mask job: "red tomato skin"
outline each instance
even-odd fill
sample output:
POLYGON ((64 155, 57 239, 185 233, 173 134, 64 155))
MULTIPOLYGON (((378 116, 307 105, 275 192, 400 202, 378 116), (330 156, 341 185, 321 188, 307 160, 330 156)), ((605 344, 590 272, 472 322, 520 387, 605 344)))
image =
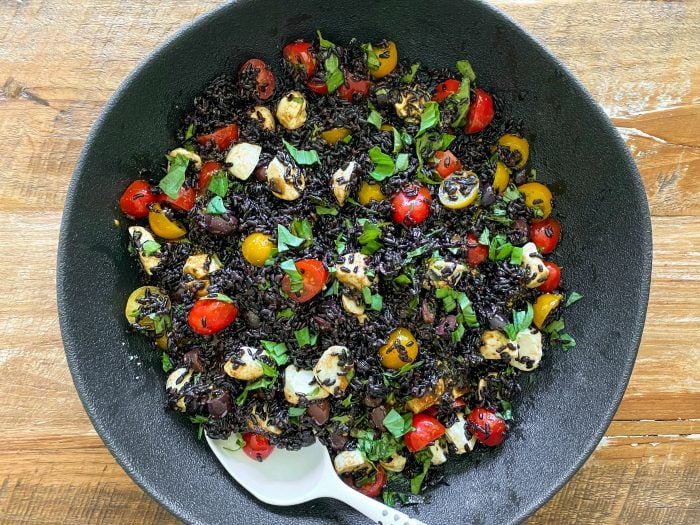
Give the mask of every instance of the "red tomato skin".
POLYGON ((242 437, 246 444, 243 448, 243 451, 247 456, 256 461, 261 462, 271 455, 274 449, 274 446, 270 444, 268 439, 266 437, 253 433, 243 433, 242 437))
POLYGON ((202 166, 199 173, 198 182, 198 189, 199 193, 203 193, 207 190, 209 183, 216 172, 224 169, 223 164, 217 162, 211 161, 206 161, 202 166))
POLYGON ((159 195, 158 202, 163 202, 168 204, 180 211, 189 212, 194 207, 196 196, 196 189, 182 186, 179 191, 177 199, 173 199, 164 193, 159 195))
POLYGON ((124 214, 135 218, 140 219, 147 217, 149 212, 148 205, 158 200, 153 192, 149 183, 144 180, 139 179, 132 182, 124 191, 119 200, 119 206, 124 214))
POLYGON ((468 416, 466 423, 467 429, 478 441, 487 446, 496 446, 502 443, 508 429, 505 420, 497 416, 494 411, 481 407, 475 407, 468 416))
POLYGON ((438 420, 431 416, 424 413, 420 413, 413 416, 412 426, 416 429, 404 435, 404 441, 409 451, 414 453, 420 451, 445 434, 446 429, 438 420))
POLYGON ((478 243, 478 240, 472 232, 467 235, 467 262, 473 266, 477 266, 485 261, 488 257, 489 247, 478 243))
POLYGON ((487 92, 477 87, 474 100, 471 104, 468 112, 467 121, 464 131, 467 134, 473 134, 481 131, 487 127, 492 121, 494 116, 493 99, 487 92))
POLYGON ((320 293, 328 279, 329 274, 321 261, 314 259, 307 259, 294 262, 297 269, 302 275, 303 283, 303 289, 298 293, 292 292, 291 287, 291 278, 286 274, 281 281, 281 288, 289 298, 296 302, 302 303, 310 300, 320 293))
POLYGON ((416 226, 425 220, 429 214, 432 197, 427 187, 417 183, 410 183, 403 188, 394 195, 391 200, 392 212, 392 218, 395 223, 407 226, 416 226))
POLYGON ((297 41, 288 44, 283 48, 282 53, 284 58, 297 69, 305 72, 306 78, 309 78, 313 76, 317 69, 317 63, 313 53, 313 47, 309 42, 301 41, 297 41))
POLYGON ((234 123, 227 126, 220 128, 209 134, 201 135, 197 137, 197 140, 200 145, 204 145, 213 140, 218 150, 223 151, 227 150, 231 144, 231 143, 239 139, 239 129, 237 124, 234 123))
POLYGON ((234 304, 216 299, 208 299, 204 298, 195 302, 188 315, 188 323, 193 331, 201 335, 211 335, 220 332, 232 323, 236 318, 238 314, 238 309, 234 304))
POLYGON ((366 496, 374 498, 379 496, 382 492, 383 487, 386 483, 386 475, 384 469, 378 465, 375 477, 375 481, 367 484, 360 487, 355 487, 358 491, 366 496))
POLYGON ((260 100, 267 100, 274 94, 275 82, 275 78, 274 74, 269 67, 263 60, 257 59, 250 59, 241 66, 240 73, 249 68, 252 68, 258 70, 256 78, 256 94, 260 100))
POLYGON ((436 152, 434 156, 436 161, 436 170, 439 176, 444 179, 454 172, 462 169, 462 163, 451 151, 448 150, 436 152))
POLYGON ((557 220, 550 217, 551 218, 544 219, 531 225, 530 234, 531 240, 543 254, 548 254, 554 251, 559 242, 561 234, 561 228, 560 224, 557 220))
POLYGON ((368 96, 371 83, 369 80, 363 79, 356 79, 350 74, 345 73, 345 82, 336 90, 340 98, 349 102, 353 101, 353 96, 355 93, 359 93, 363 99, 368 96))
POLYGON ((460 81, 453 79, 448 79, 436 86, 435 93, 432 98, 433 101, 440 102, 444 101, 447 97, 457 92, 460 86, 460 81))
POLYGON ((309 79, 306 83, 307 88, 311 91, 320 95, 328 95, 328 87, 325 81, 322 81, 309 79))
POLYGON ((548 293, 554 291, 559 287, 561 279, 561 268, 556 264, 551 261, 544 261, 545 267, 549 270, 549 274, 547 280, 538 287, 538 290, 544 293, 548 293))

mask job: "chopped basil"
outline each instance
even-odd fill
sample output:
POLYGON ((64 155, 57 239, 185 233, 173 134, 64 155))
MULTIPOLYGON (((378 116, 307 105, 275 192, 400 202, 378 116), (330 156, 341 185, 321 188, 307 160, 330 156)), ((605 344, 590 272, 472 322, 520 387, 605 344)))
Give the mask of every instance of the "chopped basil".
POLYGON ((382 433, 379 439, 374 439, 374 431, 362 431, 358 432, 357 443, 357 448, 368 461, 375 462, 389 459, 396 451, 399 445, 396 439, 390 433, 382 433))
POLYGON ((288 415, 291 417, 297 417, 302 415, 306 413, 306 408, 304 407, 289 407, 288 410, 288 415))
POLYGON ((403 83, 408 83, 412 82, 420 66, 420 63, 415 63, 411 65, 411 68, 409 72, 405 74, 400 77, 400 81, 403 83))
POLYGON ((303 278, 301 274, 298 270, 293 260, 286 260, 280 264, 280 267, 290 279, 290 288, 292 292, 298 292, 302 291, 304 287, 303 282, 303 278))
POLYGON ((358 239, 358 242, 362 245, 361 252, 365 255, 372 255, 384 245, 378 241, 382 235, 381 227, 385 224, 383 223, 376 224, 367 219, 359 219, 357 222, 363 226, 363 232, 358 239))
POLYGON ((295 338, 300 349, 306 346, 314 346, 317 341, 318 335, 310 332, 308 327, 306 326, 298 330, 294 331, 295 338))
POLYGON ((174 157, 168 157, 169 161, 169 166, 167 174, 163 177, 159 183, 159 187, 166 195, 172 199, 177 199, 179 195, 179 191, 183 185, 185 180, 185 174, 189 163, 189 159, 183 155, 178 154, 174 157))
POLYGON ((520 199, 521 195, 517 188, 513 184, 509 184, 506 189, 502 195, 503 202, 508 203, 515 200, 520 199))
POLYGON ((209 202, 206 208, 205 213, 211 215, 221 215, 226 213, 227 211, 224 204, 223 200, 220 196, 216 195, 209 202))
POLYGON ((523 248, 521 247, 512 247, 512 248, 510 256, 510 260, 511 264, 518 266, 522 263, 523 248))
POLYGON ((344 82, 344 74, 339 68, 339 61, 337 56, 333 52, 329 52, 328 57, 325 59, 324 64, 326 72, 326 83, 329 94, 334 93, 344 82))
POLYGON ((368 69, 373 70, 377 70, 380 66, 380 61, 378 56, 372 47, 371 43, 361 44, 361 47, 365 52, 367 56, 367 63, 368 69))
POLYGON ((263 377, 253 382, 249 382, 241 393, 236 399, 236 404, 240 406, 244 404, 247 399, 248 393, 254 390, 268 388, 272 386, 275 382, 276 378, 267 377, 263 377))
POLYGON ((341 138, 342 142, 343 142, 347 144, 348 143, 352 140, 352 135, 349 134, 342 139, 341 138))
POLYGON ((297 164, 301 165, 305 165, 320 164, 320 159, 318 153, 314 150, 299 150, 294 146, 288 142, 284 139, 282 139, 284 145, 287 150, 297 164))
POLYGON ((484 228, 484 229, 479 237, 478 242, 479 244, 487 246, 490 244, 490 232, 488 228, 484 228))
POLYGON ((214 173, 208 184, 207 189, 216 195, 220 197, 224 197, 228 191, 229 185, 228 177, 225 171, 219 170, 214 173))
POLYGON ((282 253, 289 250, 291 246, 295 248, 302 245, 305 241, 305 239, 301 237, 298 237, 291 233, 285 226, 278 224, 277 231, 277 247, 278 253, 282 253))
POLYGON ((154 240, 148 240, 142 244, 140 248, 144 256, 150 256, 159 251, 161 247, 159 243, 154 240))
POLYGON ((513 249, 512 243, 507 242, 507 238, 505 234, 498 234, 491 238, 489 245, 489 260, 494 261, 500 261, 505 259, 510 256, 513 249))
POLYGON ((306 219, 294 219, 291 224, 291 231, 295 236, 300 237, 304 240, 303 246, 306 247, 310 246, 313 241, 313 235, 311 223, 306 219))
POLYGON ((525 311, 513 310, 512 315, 513 321, 502 328, 511 341, 514 341, 519 333, 530 328, 533 318, 533 307, 529 302, 525 311))
POLYGON ((440 287, 435 290, 436 297, 442 300, 444 312, 449 313, 459 308, 460 313, 456 317, 458 325, 453 333, 453 340, 459 341, 463 337, 465 330, 462 324, 466 323, 469 327, 476 328, 480 326, 474 310, 472 303, 465 292, 454 290, 448 287, 440 287))
POLYGON ((505 420, 512 420, 512 411, 511 404, 508 400, 502 399, 500 400, 501 410, 495 414, 505 420))
POLYGON ((283 342, 277 342, 266 340, 261 340, 260 342, 263 348, 270 357, 280 366, 285 365, 288 361, 289 357, 287 353, 288 351, 286 344, 283 342))
POLYGON ((167 353, 163 352, 162 355, 162 368, 165 373, 166 373, 173 369, 175 367, 174 366, 167 353))
POLYGON ((335 241, 334 241, 337 254, 342 256, 346 248, 346 241, 347 243, 345 236, 342 231, 336 237, 335 241))
POLYGON ((184 139, 186 141, 193 137, 195 128, 194 123, 191 123, 188 127, 185 134, 184 139))
POLYGON ((414 430, 412 426, 412 421, 413 415, 410 413, 401 416, 393 407, 383 420, 383 425, 394 437, 399 438, 408 432, 414 430))
POLYGON ((392 176, 395 172, 395 167, 394 162, 390 156, 382 152, 378 146, 373 146, 368 152, 370 159, 374 164, 374 168, 370 174, 373 179, 380 182, 392 176))
POLYGON ((432 452, 428 447, 414 455, 418 463, 422 463, 422 470, 410 480, 411 493, 415 495, 419 494, 426 475, 431 465, 432 456, 432 452))
POLYGON ((383 120, 381 114, 374 110, 372 110, 369 115, 367 119, 367 122, 374 125, 377 129, 380 129, 383 120))
POLYGON ((276 314, 276 319, 287 319, 291 318, 295 315, 293 309, 289 307, 287 307, 276 314))
POLYGON ((400 172, 404 171, 408 168, 409 164, 409 155, 406 153, 401 153, 396 157, 395 166, 396 172, 400 172))
POLYGON ((394 127, 392 127, 393 139, 393 153, 399 153, 403 148, 403 141, 400 132, 394 127))
POLYGON ((475 82, 476 76, 471 65, 469 61, 465 60, 461 60, 456 62, 456 68, 461 75, 468 78, 471 82, 475 82))
POLYGON ((319 39, 319 43, 321 47, 328 49, 336 47, 335 46, 335 44, 323 38, 321 34, 320 30, 317 30, 317 34, 319 39))
POLYGON ((563 318, 561 318, 551 322, 543 328, 543 332, 547 333, 550 337, 550 344, 561 347, 565 352, 576 346, 576 342, 572 336, 565 331, 565 324, 563 318))
POLYGON ((573 291, 572 291, 567 300, 564 306, 567 307, 571 305, 581 299, 583 296, 577 292, 573 291))
POLYGON ((451 125, 455 128, 465 126, 470 104, 470 88, 475 79, 475 75, 469 62, 465 60, 461 60, 456 63, 457 70, 462 74, 462 80, 459 88, 457 92, 450 96, 451 101, 457 105, 457 116, 453 121, 451 125))
POLYGON ((418 137, 427 131, 439 125, 440 121, 440 115, 439 104, 433 100, 425 104, 423 111, 421 114, 421 120, 419 129, 417 135, 418 137))
POLYGON ((408 276, 404 274, 402 274, 393 279, 396 284, 403 285, 409 285, 413 284, 413 283, 412 279, 408 276))
POLYGON ((430 248, 430 244, 424 244, 415 249, 410 251, 406 253, 406 257, 404 260, 404 266, 410 262, 426 253, 430 248))
POLYGON ((352 394, 349 394, 348 396, 341 401, 341 405, 346 408, 350 406, 352 401, 352 394))
POLYGON ((317 215, 329 215, 334 216, 338 215, 339 211, 335 208, 322 206, 316 206, 315 210, 317 215))

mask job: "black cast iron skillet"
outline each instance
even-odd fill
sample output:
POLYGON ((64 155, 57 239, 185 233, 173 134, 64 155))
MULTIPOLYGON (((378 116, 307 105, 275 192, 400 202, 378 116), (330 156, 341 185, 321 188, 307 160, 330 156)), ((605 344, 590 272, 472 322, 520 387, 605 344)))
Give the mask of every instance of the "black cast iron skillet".
POLYGON ((275 508, 257 502, 230 478, 184 418, 164 411, 164 378, 156 356, 139 337, 127 334, 123 313, 124 300, 138 284, 138 270, 126 252, 125 231, 114 226, 117 197, 141 167, 160 164, 163 153, 175 145, 173 133, 193 96, 222 71, 230 71, 254 55, 277 64, 282 44, 300 37, 311 38, 318 27, 333 41, 394 39, 402 56, 433 66, 449 66, 459 59, 470 59, 481 86, 516 98, 514 117, 524 119, 539 177, 555 187, 556 209, 566 232, 557 254, 568 285, 585 297, 567 316, 567 325, 579 343, 573 351, 550 353, 515 405, 517 423, 502 448, 474 453, 451 465, 447 484, 432 491, 432 503, 409 511, 430 524, 514 523, 530 515, 566 482, 594 449, 618 406, 634 362, 644 323, 651 267, 651 228, 645 194, 633 161, 609 120, 565 67, 508 18, 481 2, 452 0, 433 2, 296 0, 292 2, 261 0, 229 3, 186 27, 148 57, 121 85, 91 131, 71 181, 62 224, 58 262, 58 301, 65 349, 78 393, 97 431, 124 469, 140 486, 174 514, 189 523, 302 524, 362 524, 363 518, 344 506, 327 500, 289 508, 275 508))

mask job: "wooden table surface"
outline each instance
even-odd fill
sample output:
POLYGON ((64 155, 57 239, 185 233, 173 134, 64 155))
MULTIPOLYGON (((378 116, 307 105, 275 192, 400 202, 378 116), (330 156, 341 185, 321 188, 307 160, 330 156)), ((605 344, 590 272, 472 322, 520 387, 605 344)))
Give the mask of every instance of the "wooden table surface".
MULTIPOLYGON (((0 401, 0 523, 123 524, 178 523, 137 487, 115 462, 94 431, 74 390, 63 352, 55 302, 55 258, 60 220, 68 181, 91 124, 121 80, 149 50, 185 22, 217 6, 214 0, 124 2, 119 0, 0 0, 0 144, 7 148, 0 172, 0 401)), ((653 214, 654 270, 647 323, 638 358, 626 395, 605 438, 587 463, 561 491, 530 520, 530 524, 560 523, 613 524, 700 523, 700 1, 499 0, 495 2, 557 54, 576 74, 613 119, 639 165, 653 214)))

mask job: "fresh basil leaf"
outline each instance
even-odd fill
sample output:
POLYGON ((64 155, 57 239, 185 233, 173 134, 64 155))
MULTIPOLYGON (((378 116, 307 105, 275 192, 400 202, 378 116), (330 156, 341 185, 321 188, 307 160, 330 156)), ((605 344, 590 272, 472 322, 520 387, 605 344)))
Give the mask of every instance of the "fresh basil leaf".
POLYGON ((290 288, 292 292, 298 292, 302 291, 304 287, 303 282, 303 278, 301 274, 298 270, 293 260, 286 260, 280 264, 280 268, 284 271, 286 275, 290 277, 290 288))
POLYGON ((465 60, 461 60, 456 62, 456 68, 461 75, 468 78, 471 82, 475 82, 476 76, 471 65, 469 61, 465 60))
POLYGON ((420 66, 420 63, 414 63, 411 67, 410 71, 400 77, 400 81, 403 83, 408 83, 412 82, 420 66))
POLYGON ((223 200, 220 196, 216 195, 209 202, 206 208, 205 213, 211 215, 221 215, 226 213, 227 211, 224 204, 223 200))
POLYGON ((378 129, 380 129, 383 120, 381 114, 374 110, 372 110, 369 115, 367 119, 367 122, 373 125, 378 129))
POLYGON ((154 240, 148 240, 142 244, 140 248, 144 256, 150 256, 160 251, 161 245, 154 240))
POLYGON ((277 342, 266 340, 261 340, 260 342, 263 348, 270 357, 280 366, 285 365, 288 361, 289 357, 287 353, 288 349, 284 342, 277 342))
POLYGON ((405 171, 409 165, 409 155, 406 153, 401 153, 396 157, 395 166, 396 173, 405 171))
POLYGON ((316 206, 315 210, 317 215, 328 215, 335 216, 339 213, 337 209, 335 208, 320 206, 316 206))
POLYGON ((403 148, 403 143, 401 135, 399 131, 394 127, 392 127, 393 141, 393 153, 399 153, 403 148))
POLYGON ((248 393, 254 390, 268 388, 275 383, 275 379, 267 377, 263 377, 253 382, 249 382, 241 393, 236 399, 236 403, 240 406, 244 404, 247 399, 248 393))
POLYGON ((291 231, 295 236, 300 237, 304 240, 303 246, 306 247, 310 246, 313 241, 313 235, 311 223, 306 219, 294 219, 291 224, 291 231))
POLYGON ((523 248, 521 247, 512 247, 511 253, 510 256, 510 260, 511 264, 517 266, 521 264, 522 262, 523 248))
POLYGON ((305 238, 298 237, 291 233, 285 226, 278 224, 277 231, 277 247, 278 253, 282 253, 289 250, 291 246, 292 247, 299 247, 305 242, 305 238))
POLYGON ((288 415, 291 417, 298 417, 306 413, 306 408, 304 407, 289 407, 288 410, 288 415))
POLYGON ((403 285, 411 285, 413 282, 411 278, 404 274, 402 274, 393 279, 396 284, 403 285))
POLYGON ((174 157, 168 157, 169 161, 169 166, 167 174, 163 177, 159 183, 159 187, 166 195, 172 199, 177 199, 179 196, 179 191, 184 184, 186 171, 189 164, 189 159, 182 154, 178 154, 174 157))
POLYGON ((295 315, 293 309, 289 307, 287 307, 276 314, 276 319, 287 319, 291 318, 295 315))
POLYGON ((479 237, 478 242, 479 244, 483 245, 488 246, 490 242, 490 233, 488 228, 484 228, 484 229, 479 237))
MULTIPOLYGON (((410 480, 411 493, 415 495, 419 494, 424 480, 427 473, 431 465, 432 453, 429 449, 425 449, 430 455, 430 457, 422 460, 422 470, 415 476, 410 480)), ((415 457, 418 458, 418 455, 415 457)))
POLYGON ((433 100, 425 104, 423 111, 421 114, 421 120, 419 129, 417 135, 419 137, 428 130, 440 124, 440 117, 439 104, 433 100))
POLYGON ((564 306, 567 307, 573 304, 579 300, 583 297, 582 295, 575 291, 572 291, 567 300, 564 306))
POLYGON ((188 127, 185 134, 184 139, 186 141, 193 137, 194 133, 195 127, 194 123, 191 123, 188 127))
POLYGON ((510 183, 502 195, 503 202, 508 203, 515 200, 519 199, 521 196, 521 194, 515 186, 510 183))
POLYGON ((207 189, 216 195, 220 197, 224 197, 227 193, 229 188, 229 182, 228 177, 225 171, 219 170, 213 174, 208 184, 207 189))
POLYGON ((395 170, 394 162, 390 156, 382 152, 378 146, 373 146, 368 152, 369 157, 374 164, 374 168, 370 175, 373 179, 380 182, 390 177, 394 174, 395 170))
POLYGON ((372 47, 371 43, 361 44, 361 47, 365 52, 367 56, 367 63, 368 69, 373 70, 377 70, 380 66, 380 61, 378 56, 372 47))
POLYGON ((319 39, 319 43, 321 47, 328 49, 336 47, 335 46, 335 44, 330 41, 323 38, 321 34, 320 30, 317 30, 317 34, 319 39))
POLYGON ((310 332, 309 328, 306 326, 298 330, 294 331, 295 338, 299 347, 302 348, 306 346, 314 346, 317 341, 318 335, 310 332))
POLYGON ((399 445, 396 439, 389 433, 383 433, 379 439, 374 439, 374 431, 359 431, 357 441, 357 449, 364 455, 366 459, 372 462, 380 461, 388 459, 395 453, 399 445))
POLYGON ((341 139, 342 141, 343 142, 347 144, 348 143, 352 140, 352 135, 348 135, 341 139))
POLYGON ((284 139, 282 139, 284 145, 287 150, 297 164, 301 165, 305 165, 320 164, 320 159, 318 153, 314 150, 299 150, 294 146, 288 142, 284 139))
POLYGON ((394 437, 399 438, 413 429, 412 424, 412 414, 408 413, 402 416, 393 407, 383 420, 383 425, 394 437))
POLYGON ((334 241, 336 252, 338 255, 342 255, 344 252, 346 248, 346 240, 345 235, 341 232, 340 232, 334 241))
POLYGON ((337 56, 332 52, 330 52, 324 62, 326 73, 326 83, 329 94, 334 93, 344 82, 344 74, 339 68, 339 61, 337 56))
POLYGON ((174 366, 167 353, 163 352, 162 355, 162 368, 165 373, 166 373, 173 369, 175 367, 174 366))

